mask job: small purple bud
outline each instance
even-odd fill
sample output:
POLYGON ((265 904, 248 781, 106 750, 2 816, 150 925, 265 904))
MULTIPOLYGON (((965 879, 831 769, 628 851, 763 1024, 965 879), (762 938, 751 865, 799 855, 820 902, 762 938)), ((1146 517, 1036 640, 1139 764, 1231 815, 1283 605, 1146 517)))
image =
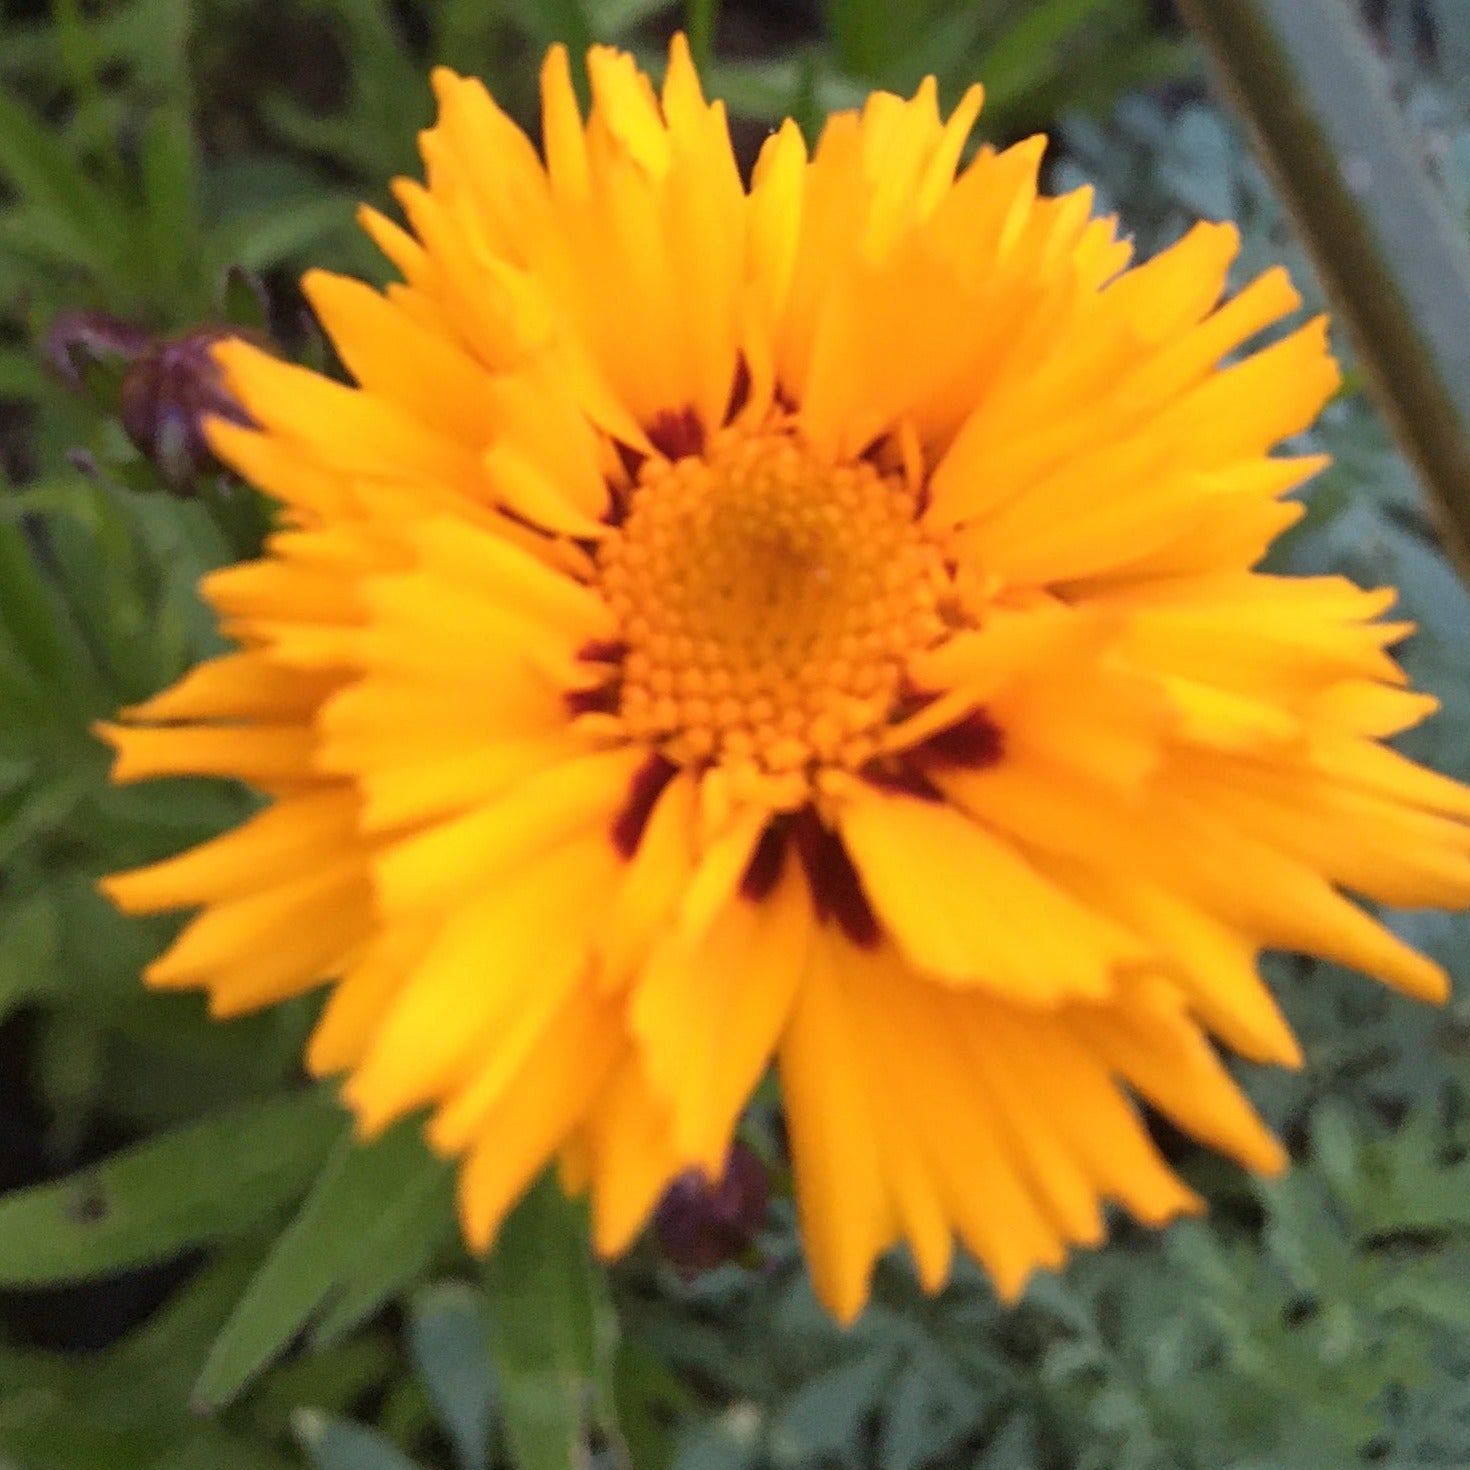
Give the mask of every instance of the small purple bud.
POLYGON ((61 313, 55 318, 45 336, 42 348, 45 361, 76 392, 84 391, 83 364, 107 361, 130 363, 147 349, 152 339, 146 329, 102 311, 71 310, 61 313))
POLYGON ((731 1147, 722 1177, 713 1182, 700 1170, 687 1170, 668 1186, 653 1215, 654 1230, 663 1255, 686 1280, 745 1253, 762 1227, 768 1200, 767 1170, 753 1151, 737 1140, 731 1147))
POLYGON ((120 416, 125 431, 138 450, 157 465, 169 487, 189 494, 199 473, 218 467, 205 435, 205 420, 214 415, 246 426, 252 422, 242 405, 230 394, 210 351, 217 342, 232 337, 253 335, 225 327, 202 328, 180 338, 154 342, 134 360, 122 382, 120 416))

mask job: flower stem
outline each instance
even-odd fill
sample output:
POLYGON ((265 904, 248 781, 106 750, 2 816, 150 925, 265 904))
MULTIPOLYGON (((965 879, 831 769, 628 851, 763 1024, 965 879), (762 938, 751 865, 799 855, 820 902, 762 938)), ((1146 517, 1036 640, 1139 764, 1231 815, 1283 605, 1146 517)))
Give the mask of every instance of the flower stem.
POLYGON ((1381 69, 1349 9, 1338 0, 1179 0, 1179 7, 1210 52, 1236 108, 1251 125, 1268 168, 1310 249, 1337 316, 1349 329, 1374 393, 1431 496, 1441 532, 1465 571, 1470 571, 1470 242, 1445 209, 1395 108, 1381 69))
POLYGON ((685 23, 691 54, 696 67, 702 74, 712 61, 714 34, 719 7, 719 0, 686 0, 685 11, 685 23))

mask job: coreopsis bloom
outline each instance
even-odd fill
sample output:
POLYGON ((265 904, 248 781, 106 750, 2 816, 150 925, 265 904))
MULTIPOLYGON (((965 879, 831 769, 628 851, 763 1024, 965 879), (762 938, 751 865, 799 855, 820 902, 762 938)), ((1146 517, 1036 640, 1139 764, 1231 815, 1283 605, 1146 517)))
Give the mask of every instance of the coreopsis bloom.
POLYGON ((811 155, 791 123, 770 136, 745 187, 725 127, 677 40, 660 95, 622 53, 591 51, 591 117, 579 116, 564 51, 551 51, 542 78, 544 160, 476 82, 437 72, 440 120, 422 139, 428 184, 397 183, 409 231, 368 210, 362 223, 404 278, 384 291, 317 272, 304 285, 356 386, 346 387, 232 341, 216 357, 256 427, 214 423, 217 454, 281 502, 283 522, 260 560, 211 575, 203 589, 239 650, 201 666, 111 729, 118 781, 177 774, 238 777, 271 800, 236 832, 107 884, 126 910, 201 909, 147 974, 154 986, 204 986, 220 1016, 332 986, 306 1058, 314 1074, 337 1075, 366 1135, 424 1106, 431 1145, 460 1159, 462 1229, 478 1249, 548 1161, 589 1201, 598 1250, 622 1251, 674 1178, 721 1168, 744 1103, 772 1063, 779 1069, 803 1230, 819 1295, 844 1320, 861 1309, 874 1257, 904 1239, 927 1286, 945 1281, 956 1237, 985 1263, 1003 1295, 1103 1232, 1107 1200, 1154 1225, 1201 1205, 1150 1143, 1137 1099, 1256 1170, 1279 1170, 1284 1154, 1232 1083, 1210 1037, 1259 1062, 1296 1064, 1299 1050, 1254 965, 1265 946, 1329 955, 1421 998, 1442 998, 1446 977, 1344 894, 1409 906, 1470 901, 1470 793, 1378 743, 1430 712, 1385 651, 1406 629, 1381 620, 1392 593, 1251 570, 1300 507, 1282 498, 1322 463, 1269 451, 1305 427, 1339 382, 1320 319, 1221 366, 1299 301, 1280 269, 1220 302, 1236 231, 1207 224, 1141 267, 1086 193, 1038 197, 1039 138, 959 164, 980 93, 941 120, 932 83, 833 117, 811 155))

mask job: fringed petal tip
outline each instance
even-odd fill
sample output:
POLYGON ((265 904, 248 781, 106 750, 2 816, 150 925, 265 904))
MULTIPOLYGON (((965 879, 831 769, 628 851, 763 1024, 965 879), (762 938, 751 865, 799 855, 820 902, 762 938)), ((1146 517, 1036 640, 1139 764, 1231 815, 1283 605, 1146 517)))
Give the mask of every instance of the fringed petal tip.
MULTIPOLYGON (((112 784, 125 785, 152 778, 155 773, 147 756, 146 746, 141 752, 135 739, 140 732, 140 727, 109 721, 97 721, 90 726, 90 733, 113 752, 108 775, 112 784)), ((147 718, 148 700, 141 704, 119 711, 119 719, 147 718)))
POLYGON ((157 871, 170 866, 164 862, 97 878, 96 889, 123 913, 136 916, 189 907, 196 901, 191 894, 174 892, 166 878, 160 883, 157 871))

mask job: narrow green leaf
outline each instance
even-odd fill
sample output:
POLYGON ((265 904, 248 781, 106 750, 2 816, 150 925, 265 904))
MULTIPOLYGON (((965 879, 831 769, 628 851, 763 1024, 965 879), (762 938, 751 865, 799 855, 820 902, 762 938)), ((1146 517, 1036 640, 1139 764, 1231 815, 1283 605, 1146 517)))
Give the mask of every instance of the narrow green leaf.
POLYGON ((715 29, 719 6, 718 0, 685 0, 685 25, 693 61, 702 72, 708 65, 712 55, 715 29))
POLYGON ((58 713, 83 722, 101 711, 110 702, 99 672, 92 665, 84 639, 79 637, 62 595, 42 571, 22 524, 6 516, 0 516, 0 586, 5 590, 0 605, 0 635, 5 635, 36 683, 41 697, 58 713))
POLYGON ((584 8, 594 33, 600 37, 608 38, 633 30, 667 8, 666 0, 585 0, 584 8))
MULTIPOLYGON (((99 112, 105 105, 100 75, 101 60, 96 34, 83 16, 80 0, 52 0, 48 7, 54 32, 54 42, 63 62, 65 75, 75 95, 76 110, 80 113, 99 112)), ((106 166, 114 169, 120 166, 120 159, 114 158, 106 166)))
POLYGON ((351 231, 354 214, 353 201, 345 195, 328 191, 309 196, 304 193, 288 202, 273 199, 271 204, 229 221, 215 233, 209 245, 215 258, 227 266, 238 266, 248 271, 262 271, 305 255, 330 238, 343 236, 351 231))
MULTIPOLYGON (((306 1352, 278 1362, 260 1382, 243 1417, 260 1424, 288 1420, 292 1412, 305 1404, 328 1414, 345 1414, 371 1396, 380 1394, 387 1383, 404 1384, 397 1344, 384 1332, 366 1331, 326 1353, 306 1352)), ((407 1385, 394 1393, 410 1403, 413 1422, 422 1423, 424 1417, 417 1392, 407 1385)))
POLYGON ((38 398, 49 389, 48 378, 38 354, 26 348, 0 347, 0 398, 38 398))
POLYGON ((574 74, 580 76, 582 59, 589 47, 597 40, 583 0, 512 0, 512 7, 520 24, 540 50, 558 42, 567 46, 574 61, 574 74))
POLYGON ((194 278, 200 262, 194 133, 188 117, 181 109, 163 108, 153 113, 144 136, 141 158, 145 226, 142 243, 147 257, 144 268, 159 290, 177 297, 182 280, 194 278))
POLYGON ((881 77, 885 61, 892 53, 891 39, 895 12, 887 0, 826 0, 824 8, 826 22, 839 65, 848 74, 876 82, 881 77))
MULTIPOLYGON (((763 1422, 759 1412, 744 1404, 734 1406, 715 1419, 685 1434, 679 1443, 672 1463, 672 1470, 749 1470, 752 1466, 768 1463, 762 1453, 761 1437, 763 1422)), ((801 1460, 791 1460, 792 1464, 802 1464, 801 1460)))
POLYGON ((1028 1414, 1023 1411, 1014 1414, 988 1442, 981 1459, 976 1463, 975 1470, 1030 1470, 1041 1462, 1036 1446, 1036 1432, 1028 1414))
MULTIPOLYGON (((11 791, 0 792, 0 865, 8 864, 26 845, 44 833, 60 827, 87 794, 91 783, 88 773, 72 770, 60 775, 36 780, 30 785, 11 791)), ((55 733, 36 731, 37 744, 46 744, 54 749, 55 733)), ((5 962, 0 960, 0 971, 4 970, 5 962)))
POLYGON ((55 1392, 25 1391, 7 1394, 0 1406, 0 1467, 9 1470, 99 1470, 118 1470, 119 1465, 148 1465, 167 1444, 154 1430, 133 1425, 118 1426, 98 1422, 78 1413, 77 1406, 55 1392))
POLYGON ((6 937, 0 948, 0 1019, 7 1015, 24 1000, 52 990, 56 984, 55 967, 58 933, 57 904, 51 891, 43 891, 23 898, 0 902, 0 932, 6 937))
POLYGON ((53 133, 0 88, 0 176, 70 257, 102 274, 114 262, 124 221, 119 209, 75 161, 53 133))
POLYGON ((612 1362, 616 1344, 616 1325, 601 1269, 592 1257, 584 1211, 564 1198, 553 1176, 547 1175, 532 1189, 506 1221, 484 1268, 491 1310, 489 1339, 510 1451, 518 1470, 578 1470, 589 1463, 589 1429, 596 1418, 605 1432, 616 1435, 612 1406, 612 1362))
POLYGON ((372 1430, 345 1420, 334 1419, 312 1410, 299 1410, 292 1418, 292 1428, 314 1470, 418 1470, 416 1464, 386 1438, 372 1430))
POLYGON ((196 1427, 170 1454, 148 1467, 148 1470, 227 1470, 294 1470, 294 1462, 252 1439, 228 1432, 218 1425, 207 1424, 196 1427))
POLYGON ((232 263, 225 271, 217 294, 220 312, 231 325, 269 332, 269 304, 264 285, 260 278, 237 263, 232 263))
POLYGON ((869 1418, 895 1368, 893 1348, 883 1345, 819 1374, 812 1375, 794 1392, 782 1410, 776 1430, 796 1458, 804 1462, 833 1458, 845 1458, 858 1439, 865 1419, 869 1418))
POLYGON ((438 1177, 426 1179, 417 1193, 406 1192, 393 1210, 385 1212, 375 1252, 360 1259, 342 1281, 309 1330, 309 1341, 315 1352, 336 1346, 382 1306, 426 1277, 432 1261, 459 1235, 454 1211, 452 1170, 438 1177))
POLYGON ((155 1138, 54 1183, 26 1188, 0 1199, 0 1285, 24 1286, 90 1278, 169 1257, 189 1245, 240 1235, 287 1203, 307 1183, 343 1120, 331 1093, 315 1090, 248 1105, 155 1138))
POLYGON ((986 87, 987 107, 991 112, 1013 104, 1029 91, 1049 79, 1056 69, 1056 52, 1094 13, 1110 4, 1110 0, 1042 0, 1025 8, 986 50, 980 71, 986 87))
POLYGON ((416 1119, 408 1119, 368 1146, 344 1136, 293 1221, 287 1227, 213 1346, 194 1391, 194 1401, 203 1410, 213 1410, 229 1402, 264 1367, 290 1343, 333 1293, 367 1262, 380 1262, 400 1220, 414 1214, 426 1193, 442 1198, 450 1166, 428 1154, 416 1119))
POLYGON ((488 1462, 488 1440, 495 1400, 495 1387, 485 1339, 481 1296, 464 1283, 448 1282, 420 1290, 412 1302, 408 1340, 414 1363, 456 1454, 461 1470, 483 1470, 488 1462))

